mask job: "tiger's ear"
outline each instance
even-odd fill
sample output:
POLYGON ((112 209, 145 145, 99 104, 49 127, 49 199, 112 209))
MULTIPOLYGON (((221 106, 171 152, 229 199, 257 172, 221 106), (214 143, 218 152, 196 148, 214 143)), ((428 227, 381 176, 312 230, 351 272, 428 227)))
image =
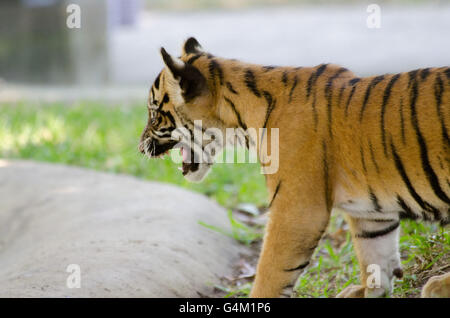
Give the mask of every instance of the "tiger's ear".
POLYGON ((207 83, 205 78, 199 70, 193 66, 184 62, 180 58, 175 58, 168 54, 164 48, 161 48, 161 54, 164 62, 166 66, 173 78, 172 85, 174 89, 179 89, 183 98, 185 102, 188 102, 194 98, 203 94, 207 91, 207 83))
POLYGON ((192 54, 200 54, 204 52, 203 49, 199 43, 194 37, 190 37, 190 38, 186 40, 183 46, 182 53, 183 55, 192 54))

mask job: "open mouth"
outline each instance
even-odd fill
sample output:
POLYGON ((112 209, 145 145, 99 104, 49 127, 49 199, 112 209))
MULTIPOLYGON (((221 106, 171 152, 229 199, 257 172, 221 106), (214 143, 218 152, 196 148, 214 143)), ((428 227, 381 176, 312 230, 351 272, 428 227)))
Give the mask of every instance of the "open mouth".
MULTIPOLYGON (((176 147, 180 149, 180 153, 182 157, 182 164, 179 168, 182 172, 183 176, 187 175, 190 172, 196 172, 199 168, 199 163, 196 163, 194 159, 194 152, 190 147, 186 146, 176 147)), ((146 155, 151 158, 162 158, 167 155, 168 155, 170 150, 174 148, 175 145, 167 143, 167 144, 155 146, 153 143, 140 143, 139 150, 146 155)))
POLYGON ((178 168, 181 170, 184 177, 188 172, 194 172, 198 170, 199 164, 194 162, 194 152, 184 147, 180 147, 180 153, 182 157, 182 166, 178 168), (189 155, 189 150, 191 153, 190 158, 189 155))

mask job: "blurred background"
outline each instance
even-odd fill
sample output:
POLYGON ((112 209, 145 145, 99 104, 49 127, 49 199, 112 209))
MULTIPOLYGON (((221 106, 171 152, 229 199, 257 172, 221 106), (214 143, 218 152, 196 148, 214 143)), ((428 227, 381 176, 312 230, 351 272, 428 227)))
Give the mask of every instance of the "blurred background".
MULTIPOLYGON (((264 177, 260 172, 258 164, 216 164, 207 179, 201 184, 187 183, 171 159, 147 160, 137 150, 139 137, 147 121, 146 101, 149 88, 163 65, 158 50, 163 45, 171 54, 180 55, 182 42, 190 36, 196 37, 205 49, 215 55, 268 65, 310 66, 328 62, 339 64, 350 69, 360 76, 407 71, 417 68, 450 65, 450 0, 373 0, 369 1, 335 0, 51 0, 0 0, 0 158, 17 158, 73 165, 115 173, 129 174, 148 180, 171 183, 205 194, 232 211, 243 210, 254 216, 266 210, 267 196, 264 177), (72 3, 81 7, 81 28, 69 28, 66 23, 69 15, 67 8, 72 3), (367 10, 370 3, 380 5, 380 28, 368 28, 366 21, 370 14, 367 10)), ((306 297, 332 296, 358 279, 358 265, 351 246, 350 234, 340 214, 334 216, 322 242, 313 257, 314 261, 301 280, 299 295, 306 297)), ((394 292, 400 297, 418 297, 421 287, 428 278, 449 269, 450 259, 450 230, 440 230, 434 223, 426 225, 405 221, 402 225, 403 236, 400 243, 406 275, 394 292)), ((245 243, 261 242, 260 228, 253 229, 231 219, 233 227, 245 243)), ((246 287, 228 290, 231 294, 246 295, 250 286, 246 287)))
POLYGON ((146 91, 162 66, 158 48, 163 46, 174 54, 179 54, 182 41, 194 35, 206 49, 216 55, 271 65, 314 65, 326 62, 341 64, 362 76, 381 73, 405 71, 420 67, 447 65, 450 54, 450 0, 405 0, 375 1, 381 8, 381 28, 368 28, 366 22, 369 15, 367 8, 371 1, 336 0, 332 1, 292 0, 29 0, 2 0, 0 4, 0 76, 3 80, 0 93, 2 100, 15 100, 27 95, 50 98, 74 98, 73 94, 107 98, 128 97, 145 98, 146 91), (81 7, 81 29, 66 27, 67 6, 74 3, 81 7))

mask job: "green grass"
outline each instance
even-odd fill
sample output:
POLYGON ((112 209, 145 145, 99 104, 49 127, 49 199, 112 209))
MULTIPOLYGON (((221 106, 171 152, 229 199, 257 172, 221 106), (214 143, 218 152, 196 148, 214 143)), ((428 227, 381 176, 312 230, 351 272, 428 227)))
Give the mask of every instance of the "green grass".
MULTIPOLYGON (((82 102, 70 105, 57 104, 43 105, 23 103, 0 106, 0 158, 17 158, 67 164, 116 173, 130 174, 144 179, 170 183, 208 195, 225 207, 232 208, 241 203, 251 203, 259 207, 267 204, 267 196, 264 177, 260 173, 258 164, 216 164, 204 182, 197 184, 187 182, 170 158, 149 160, 143 157, 137 150, 138 139, 147 119, 145 105, 121 106, 90 102, 82 102)), ((346 226, 341 214, 334 214, 327 231, 313 255, 311 263, 299 279, 295 289, 297 297, 333 297, 349 284, 357 284, 359 280, 359 269, 346 226)), ((394 297, 417 297, 420 293, 420 289, 429 277, 449 271, 450 257, 450 234, 448 228, 443 230, 436 225, 403 221, 400 245, 405 275, 402 279, 395 282, 394 297)), ((232 228, 230 233, 201 222, 203 226, 232 237, 243 244, 260 247, 254 242, 262 239, 260 228, 252 228, 238 221, 229 212, 229 217, 232 228)), ((223 295, 229 297, 246 297, 250 291, 251 281, 246 281, 239 285, 221 286, 223 295)))
MULTIPOLYGON (((299 277, 294 289, 294 297, 305 298, 321 298, 334 297, 350 284, 360 285, 359 276, 359 266, 352 245, 350 232, 346 228, 343 216, 339 212, 333 214, 326 233, 313 254, 310 264, 299 277), (340 234, 338 239, 336 232, 340 234)), ((430 277, 442 274, 450 270, 450 230, 440 228, 435 224, 427 224, 404 220, 401 224, 400 250, 404 274, 403 279, 396 279, 391 297, 398 298, 420 297, 421 288, 430 277)), ((250 283, 244 280, 235 282, 227 286, 216 286, 223 292, 225 297, 248 297, 251 287, 250 283)))
POLYGON ((358 284, 359 270, 358 263, 353 251, 350 233, 346 231, 345 241, 341 247, 333 246, 331 239, 324 239, 320 242, 319 246, 315 251, 312 257, 312 263, 298 279, 295 290, 297 297, 306 298, 314 297, 315 298, 322 298, 333 297, 347 286, 353 284, 358 284))
MULTIPOLYGON (((450 232, 439 227, 435 224, 427 224, 406 220, 401 222, 400 250, 403 268, 405 274, 403 278, 395 280, 392 298, 419 297, 421 288, 431 276, 442 274, 450 269, 450 232)), ((332 234, 336 231, 337 225, 342 226, 342 215, 334 215, 326 235, 313 255, 312 264, 298 280, 296 291, 299 297, 333 297, 350 284, 359 284, 359 266, 351 242, 350 231, 344 231, 345 240, 336 247, 332 234)))
POLYGON ((229 231, 223 229, 212 225, 206 224, 205 222, 199 221, 199 224, 209 229, 220 233, 230 237, 236 240, 240 243, 248 246, 252 243, 256 241, 261 240, 263 236, 260 230, 249 226, 235 219, 232 214, 232 210, 228 210, 227 214, 231 226, 231 230, 229 231))
POLYGON ((429 277, 439 275, 450 271, 450 234, 449 227, 441 228, 436 224, 430 224, 418 223, 411 221, 402 222, 402 234, 400 238, 400 248, 403 262, 402 263, 405 274, 402 280, 399 280, 394 289, 394 294, 398 297, 413 297, 419 295, 422 286, 427 281, 429 277))

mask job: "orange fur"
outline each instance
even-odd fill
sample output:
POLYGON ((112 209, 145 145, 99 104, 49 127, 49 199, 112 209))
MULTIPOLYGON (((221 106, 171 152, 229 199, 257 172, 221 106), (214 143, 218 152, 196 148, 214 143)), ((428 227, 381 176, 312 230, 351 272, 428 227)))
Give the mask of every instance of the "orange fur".
MULTIPOLYGON (((251 297, 276 297, 281 295, 285 287, 292 287, 302 268, 306 266, 313 251, 326 228, 332 208, 341 208, 347 212, 361 268, 362 287, 366 296, 379 296, 389 291, 393 275, 400 275, 400 263, 395 246, 399 216, 448 222, 450 202, 450 68, 425 69, 400 74, 358 78, 350 71, 335 65, 324 64, 314 67, 265 67, 216 57, 201 51, 197 42, 190 38, 185 44, 181 60, 199 71, 207 81, 191 101, 183 101, 183 89, 179 89, 185 75, 177 75, 176 66, 170 66, 170 58, 165 58, 166 66, 161 75, 161 84, 149 100, 150 103, 168 93, 171 101, 160 108, 175 115, 178 124, 201 119, 205 127, 217 127, 221 129, 241 126, 259 128, 264 126, 269 129, 267 138, 270 142, 270 128, 279 128, 279 146, 279 155, 279 169, 277 173, 265 176, 272 203, 261 255, 251 297), (365 284, 367 273, 363 269, 373 261, 378 260, 386 273, 381 287, 371 291, 365 284), (379 251, 376 257, 371 257, 370 245, 379 251)), ((159 128, 148 125, 144 131, 142 140, 154 137, 151 131, 159 128)))

